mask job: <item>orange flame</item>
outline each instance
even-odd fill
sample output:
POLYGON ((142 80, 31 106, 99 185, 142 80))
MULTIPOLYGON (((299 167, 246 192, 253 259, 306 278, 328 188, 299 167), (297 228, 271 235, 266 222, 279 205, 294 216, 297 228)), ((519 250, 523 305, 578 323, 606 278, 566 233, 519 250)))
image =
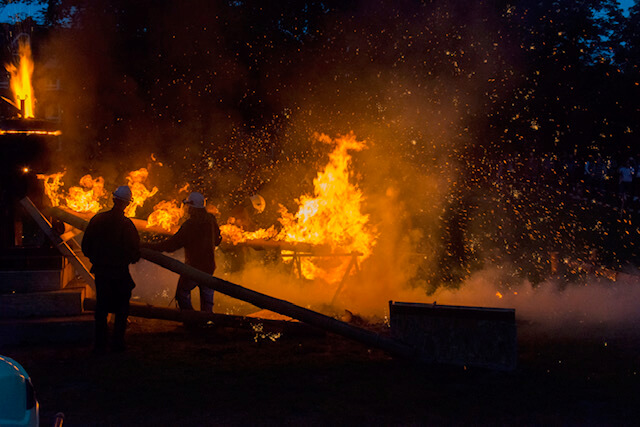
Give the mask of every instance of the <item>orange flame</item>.
POLYGON ((14 106, 19 109, 24 118, 34 118, 34 111, 35 99, 31 80, 34 69, 34 64, 32 59, 30 43, 23 41, 19 41, 18 54, 19 58, 16 64, 5 64, 5 68, 10 74, 10 84, 14 99, 14 106))
MULTIPOLYGON (((370 217, 361 212, 363 196, 357 186, 349 182, 351 162, 349 151, 359 151, 365 148, 365 143, 357 140, 354 133, 333 140, 326 135, 316 135, 319 141, 336 146, 329 156, 329 162, 314 180, 314 195, 304 195, 296 200, 299 206, 296 214, 290 213, 281 205, 280 214, 281 231, 276 235, 275 227, 250 232, 244 231, 232 217, 227 224, 220 226, 226 241, 230 241, 234 244, 256 239, 271 239, 281 241, 303 243, 328 247, 335 253, 351 254, 358 253, 360 262, 370 256, 376 241, 376 230, 368 224, 370 217)), ((343 276, 349 257, 333 257, 325 259, 317 257, 302 257, 301 262, 302 273, 307 279, 321 278, 329 282, 334 282, 343 276)))
POLYGON ((64 184, 62 178, 66 172, 57 172, 59 173, 48 174, 50 175, 42 174, 38 174, 36 178, 43 181, 44 190, 45 194, 49 199, 52 207, 56 207, 60 205, 60 202, 63 198, 62 192, 61 190, 64 184))
MULTIPOLYGON (((63 205, 77 212, 85 213, 87 212, 96 213, 105 207, 106 201, 108 195, 104 188, 104 179, 100 177, 93 179, 91 175, 85 175, 80 180, 80 186, 76 186, 72 187, 65 193, 63 186, 62 177, 66 172, 61 172, 48 175, 38 175, 37 178, 43 180, 44 190, 53 207, 63 205)), ((132 191, 133 201, 125 210, 125 215, 131 217, 135 215, 136 209, 144 204, 145 200, 157 193, 158 189, 155 186, 150 192, 144 184, 148 176, 148 171, 144 168, 130 172, 126 178, 132 191)))
POLYGON ((154 187, 150 190, 148 190, 144 183, 148 177, 149 173, 146 168, 142 168, 135 171, 131 171, 126 178, 129 186, 131 188, 133 200, 125 210, 125 215, 128 217, 134 217, 136 212, 137 208, 142 206, 146 200, 154 195, 158 192, 158 188, 154 187))
POLYGON ((177 201, 174 200, 170 201, 162 201, 154 206, 154 211, 149 216, 147 220, 147 227, 159 226, 168 231, 171 231, 179 222, 184 215, 184 210, 177 201))
POLYGON ((236 244, 252 240, 257 240, 262 239, 267 240, 272 239, 277 237, 278 233, 274 226, 272 226, 267 229, 261 229, 251 232, 245 231, 235 223, 235 218, 230 218, 226 224, 220 226, 221 233, 224 237, 226 242, 230 242, 235 245, 236 244))
POLYGON ((80 180, 80 186, 71 187, 65 195, 62 178, 66 172, 60 172, 47 175, 38 173, 37 178, 43 181, 44 191, 50 202, 53 207, 64 205, 77 212, 83 213, 88 212, 97 213, 104 205, 99 201, 105 196, 104 183, 104 179, 100 177, 93 179, 91 175, 85 175, 80 180))
MULTIPOLYGON (((363 195, 356 185, 349 182, 351 161, 350 150, 359 151, 365 148, 365 142, 358 141, 352 132, 345 136, 333 139, 324 134, 316 135, 319 141, 335 146, 334 150, 329 156, 329 162, 314 180, 314 196, 304 195, 297 200, 299 204, 298 212, 294 214, 287 212, 286 208, 281 207, 281 223, 283 227, 278 238, 290 242, 301 242, 329 246, 332 250, 350 253, 359 253, 361 261, 370 256, 376 240, 376 231, 368 224, 369 216, 361 213, 363 195)), ((342 269, 333 267, 328 270, 321 268, 315 258, 304 258, 302 268, 306 277, 311 279, 319 277, 332 282, 343 273, 342 269)), ((346 259, 341 263, 346 265, 350 260, 346 259)))
MULTIPOLYGON (((328 282, 335 282, 343 276, 347 265, 353 258, 348 256, 334 256, 357 254, 361 262, 370 256, 376 243, 377 233, 374 227, 369 224, 369 216, 362 213, 363 194, 357 186, 349 181, 352 176, 350 151, 359 151, 367 147, 365 142, 357 140, 354 133, 334 139, 324 135, 316 135, 319 141, 334 146, 326 166, 315 178, 313 195, 304 195, 297 199, 298 211, 291 214, 281 205, 279 221, 282 227, 278 233, 275 226, 247 233, 232 217, 221 229, 226 241, 235 244, 251 240, 270 240, 309 244, 329 248, 333 252, 331 257, 301 257, 302 274, 309 279, 320 278, 328 282)), ((103 178, 92 179, 88 174, 81 181, 81 187, 72 187, 66 197, 62 196, 62 173, 38 177, 43 179, 46 192, 54 206, 58 206, 63 199, 72 210, 97 212, 101 207, 99 199, 105 196, 103 178)), ((148 218, 148 227, 159 226, 169 231, 179 223, 185 213, 176 200, 160 202, 154 206, 154 211, 148 218)), ((133 194, 133 201, 125 211, 126 216, 134 216, 137 208, 159 191, 156 186, 149 190, 144 184, 149 174, 146 168, 130 172, 126 178, 133 194)))
POLYGON ((66 206, 75 211, 83 213, 90 212, 96 214, 104 205, 99 201, 105 197, 104 180, 101 176, 95 179, 94 180, 90 174, 83 176, 80 180, 80 186, 76 186, 69 188, 67 196, 65 196, 66 206))
POLYGON ((27 130, 0 130, 0 135, 35 135, 54 136, 58 136, 62 134, 61 130, 52 131, 36 130, 31 129, 27 130))

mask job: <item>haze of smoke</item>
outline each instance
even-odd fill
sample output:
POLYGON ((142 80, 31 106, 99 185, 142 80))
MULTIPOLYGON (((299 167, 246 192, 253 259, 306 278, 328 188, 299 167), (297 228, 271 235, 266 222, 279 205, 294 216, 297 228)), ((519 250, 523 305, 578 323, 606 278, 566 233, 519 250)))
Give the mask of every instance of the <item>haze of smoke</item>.
MULTIPOLYGON (((379 235, 371 258, 362 263, 362 271, 352 279, 348 281, 340 301, 347 309, 354 310, 364 315, 369 314, 379 315, 385 310, 389 300, 410 297, 414 299, 425 292, 425 283, 417 282, 416 278, 423 276, 424 269, 434 268, 437 262, 439 250, 437 243, 440 237, 438 231, 438 215, 434 212, 441 204, 441 199, 438 191, 424 193, 416 196, 424 202, 423 218, 409 212, 409 207, 413 202, 401 196, 407 190, 402 188, 403 183, 390 183, 383 193, 371 198, 368 204, 377 231, 379 235), (416 224, 416 218, 420 218, 422 223, 416 224)), ((420 175, 413 177, 412 182, 425 190, 430 188, 437 187, 438 177, 420 175)))
POLYGON ((640 319, 640 307, 637 303, 640 292, 640 275, 623 275, 616 282, 603 278, 592 278, 584 284, 568 284, 563 289, 556 280, 550 279, 534 287, 527 281, 518 280, 507 268, 494 267, 477 272, 458 289, 441 288, 427 298, 431 302, 435 301, 439 304, 463 305, 510 308, 516 308, 516 316, 519 320, 540 325, 550 331, 560 331, 570 335, 573 328, 581 326, 592 326, 602 324, 618 327, 629 327, 635 325, 640 319), (498 291, 502 298, 497 295, 498 291))
MULTIPOLYGON (((133 300, 140 300, 141 302, 164 307, 169 306, 174 297, 177 283, 179 275, 143 259, 138 262, 130 266, 130 271, 136 285, 132 293, 133 300)), ((184 251, 180 250, 170 255, 184 262, 184 251)))
MULTIPOLYGON (((299 280, 286 265, 264 265, 263 260, 264 251, 258 251, 248 250, 250 259, 241 271, 230 273, 225 271, 226 255, 218 250, 216 256, 218 267, 214 275, 237 285, 306 307, 323 307, 329 304, 335 290, 335 285, 321 286, 317 283, 299 280)), ((134 300, 160 306, 169 306, 174 298, 178 275, 161 267, 147 261, 142 260, 130 267, 132 276, 136 284, 133 293, 134 300)), ((218 292, 215 297, 215 304, 214 311, 230 314, 249 314, 258 310, 251 304, 225 296, 218 292)), ((192 302, 195 308, 199 309, 199 296, 197 288, 192 293, 192 302)), ((184 262, 184 250, 179 250, 168 255, 184 262)))
MULTIPOLYGON (((428 301, 439 296, 471 304, 492 304, 497 288, 479 272, 459 291, 441 289, 434 297, 425 294, 434 284, 427 281, 442 252, 441 217, 457 179, 457 156, 469 139, 459 127, 462 117, 473 113, 477 99, 485 95, 487 78, 497 79, 513 70, 497 48, 499 40, 478 21, 470 30, 456 24, 456 17, 437 7, 418 7, 413 15, 388 13, 387 7, 364 7, 349 17, 333 17, 324 29, 328 42, 306 43, 292 73, 290 63, 260 71, 273 76, 264 92, 273 95, 270 100, 291 110, 277 144, 266 144, 276 149, 267 156, 273 164, 258 172, 253 169, 268 162, 243 160, 259 147, 254 136, 235 133, 244 125, 238 112, 196 102, 197 95, 177 86, 154 86, 150 98, 168 103, 178 99, 186 106, 200 106, 181 117, 169 117, 165 125, 149 127, 150 118, 141 113, 157 114, 164 106, 141 105, 136 83, 126 74, 127 64, 114 63, 115 49, 103 25, 86 25, 84 37, 52 39, 51 48, 62 65, 62 76, 68 75, 60 101, 65 107, 64 135, 79 144, 64 152, 65 161, 82 169, 98 170, 114 186, 127 173, 119 169, 122 152, 111 153, 108 146, 126 147, 127 161, 139 161, 129 168, 143 167, 152 151, 160 147, 162 157, 177 159, 198 159, 184 171, 155 166, 151 177, 164 194, 187 182, 213 195, 222 206, 233 191, 257 188, 246 180, 246 174, 256 174, 259 189, 272 204, 291 204, 295 197, 311 190, 310 183, 322 154, 311 145, 309 136, 316 131, 336 136, 354 129, 357 137, 371 141, 370 149, 354 156, 354 169, 366 196, 366 210, 380 235, 373 257, 363 262, 361 274, 349 279, 337 300, 338 306, 376 315, 384 311, 388 300, 428 301), (120 140, 117 144, 103 138, 101 128, 108 126, 110 138, 120 140), (77 123, 91 123, 91 129, 77 129, 77 123), (398 16, 394 24, 390 26, 388 16, 398 16), (217 159, 235 151, 237 157, 217 159), (215 151, 221 145, 230 149, 215 151), (99 159, 98 152, 108 154, 99 159)), ((305 304, 321 304, 330 299, 328 289, 305 289, 266 267, 252 266, 236 279, 305 304)), ((201 34, 178 31, 179 41, 153 40, 164 57, 155 65, 161 77, 172 76, 174 66, 180 67, 191 35, 204 42, 201 34)), ((554 313, 534 310, 536 304, 551 308, 551 286, 544 285, 534 288, 525 283, 517 299, 507 296, 497 302, 517 304, 521 313, 541 319, 554 313), (523 301, 522 294, 529 295, 531 303, 523 301)), ((194 76, 218 88, 241 87, 246 74, 234 66, 227 66, 215 77, 211 75, 194 76)), ((199 70, 215 70, 220 63, 235 64, 230 58, 202 57, 190 51, 185 68, 199 63, 199 70)), ((177 22, 189 22, 197 11, 184 18, 163 21, 167 34, 173 34, 177 22)), ((592 290, 580 292, 571 289, 558 295, 558 299, 587 297, 592 290)), ((157 281, 148 289, 141 278, 139 294, 154 297, 157 281)), ((217 34, 217 25, 207 21, 207 31, 217 34)), ((229 101, 233 96, 226 93, 216 95, 229 101)), ((172 295, 175 284, 166 279, 172 295)), ((159 12, 155 18, 169 15, 159 12)))
POLYGON ((298 279, 295 273, 286 268, 278 268, 266 266, 259 261, 249 263, 241 272, 226 275, 225 279, 261 293, 296 304, 303 307, 321 310, 326 309, 330 303, 335 289, 335 285, 330 285, 298 279))

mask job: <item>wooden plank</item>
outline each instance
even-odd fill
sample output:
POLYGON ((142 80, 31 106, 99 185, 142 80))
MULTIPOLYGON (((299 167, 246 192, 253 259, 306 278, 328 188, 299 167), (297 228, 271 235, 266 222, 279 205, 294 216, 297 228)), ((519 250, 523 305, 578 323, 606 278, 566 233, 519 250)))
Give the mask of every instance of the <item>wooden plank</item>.
POLYGON ((52 317, 69 316, 80 314, 83 312, 82 303, 84 292, 83 288, 77 288, 73 289, 66 289, 48 292, 32 292, 24 294, 17 293, 0 295, 0 305, 3 309, 0 313, 0 318, 52 317))
POLYGON ((77 228, 72 228, 72 229, 60 235, 62 241, 67 242, 72 239, 73 239, 77 236, 82 233, 82 230, 76 229, 77 228))
POLYGON ((69 260, 76 270, 77 274, 81 276, 85 282, 95 290, 95 281, 93 276, 88 269, 66 242, 64 242, 53 228, 50 222, 41 213, 28 197, 26 197, 20 201, 20 202, 44 232, 58 250, 69 260))
POLYGON ((53 291, 58 290, 62 288, 62 270, 32 270, 30 271, 0 271, 0 293, 21 293, 30 292, 53 291))
MULTIPOLYGON (((289 242, 259 239, 255 239, 235 244, 222 240, 221 249, 231 251, 237 248, 247 247, 259 250, 267 250, 290 251, 303 252, 302 256, 328 256, 326 257, 351 255, 349 254, 334 254, 328 246, 324 245, 317 245, 301 242, 289 242)), ((83 230, 93 214, 87 213, 78 213, 63 207, 52 207, 45 210, 46 213, 78 229, 83 230)), ((170 232, 158 226, 147 227, 147 221, 135 218, 130 218, 138 231, 142 237, 154 239, 159 236, 166 237, 172 235, 177 231, 177 227, 170 232)))
POLYGON ((153 250, 141 248, 142 257, 167 269, 190 279, 202 286, 206 286, 234 298, 248 302, 258 307, 262 308, 297 319, 310 325, 345 337, 372 347, 381 349, 392 355, 413 359, 420 358, 419 353, 412 347, 398 340, 361 328, 352 325, 300 306, 251 290, 200 271, 177 260, 153 250))
MULTIPOLYGON (((286 319, 282 317, 278 318, 271 318, 256 316, 244 316, 223 314, 190 310, 181 310, 170 308, 154 306, 149 304, 140 303, 131 301, 129 315, 135 317, 173 321, 188 324, 211 324, 217 327, 229 327, 253 330, 255 325, 263 325, 267 330, 278 331, 285 333, 304 334, 310 334, 317 335, 320 331, 305 324, 290 318, 286 319)), ((84 310, 95 310, 96 301, 92 298, 86 298, 84 301, 84 310)))

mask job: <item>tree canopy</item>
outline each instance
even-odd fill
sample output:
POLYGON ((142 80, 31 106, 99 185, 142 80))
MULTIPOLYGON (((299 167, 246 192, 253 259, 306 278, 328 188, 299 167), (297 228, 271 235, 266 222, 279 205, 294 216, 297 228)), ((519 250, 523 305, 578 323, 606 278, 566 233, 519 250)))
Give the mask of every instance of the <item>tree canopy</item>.
POLYGON ((188 163, 211 157, 219 165, 243 152, 245 156, 272 156, 273 150, 292 150, 296 156, 304 156, 304 147, 280 147, 283 137, 302 130, 344 133, 352 129, 364 135, 393 137, 400 145, 417 140, 410 153, 419 163, 432 156, 433 144, 455 147, 457 155, 472 156, 480 152, 501 154, 528 151, 583 154, 598 151, 606 155, 637 155, 639 26, 640 6, 636 3, 625 17, 615 0, 558 0, 481 1, 470 4, 466 1, 291 1, 268 4, 255 0, 181 2, 173 0, 49 0, 44 11, 43 25, 47 33, 36 52, 59 63, 65 89, 65 123, 76 130, 67 132, 107 152, 126 149, 174 154, 177 139, 188 163))

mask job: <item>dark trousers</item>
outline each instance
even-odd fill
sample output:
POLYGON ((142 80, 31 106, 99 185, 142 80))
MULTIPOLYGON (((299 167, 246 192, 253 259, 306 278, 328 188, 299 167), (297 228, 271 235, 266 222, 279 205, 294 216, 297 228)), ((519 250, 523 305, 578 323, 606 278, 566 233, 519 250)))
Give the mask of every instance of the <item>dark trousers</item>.
POLYGON ((126 278, 95 274, 96 292, 95 327, 96 349, 102 349, 106 348, 108 341, 108 329, 107 318, 109 313, 115 313, 115 320, 112 337, 112 346, 115 348, 124 348, 124 339, 129 311, 129 302, 131 295, 131 288, 126 278))
POLYGON ((191 302, 191 291, 197 286, 199 287, 200 295, 200 311, 211 312, 213 311, 214 289, 199 285, 194 281, 180 275, 176 290, 176 299, 181 310, 193 310, 193 306, 191 302))

